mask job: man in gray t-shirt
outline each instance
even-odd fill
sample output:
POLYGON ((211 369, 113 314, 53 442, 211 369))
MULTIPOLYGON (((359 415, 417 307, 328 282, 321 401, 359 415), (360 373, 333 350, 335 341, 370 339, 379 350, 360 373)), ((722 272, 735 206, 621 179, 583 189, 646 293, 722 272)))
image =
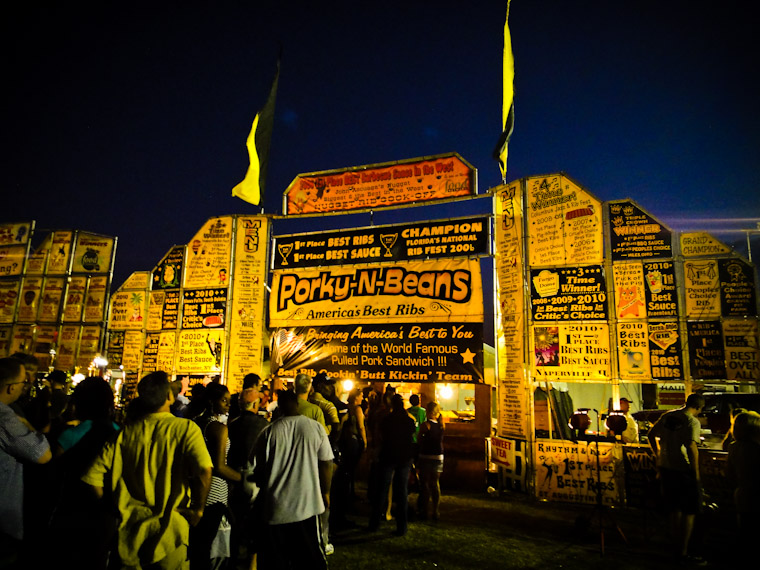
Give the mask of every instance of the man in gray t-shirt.
POLYGON ((327 569, 326 557, 319 531, 319 516, 329 505, 329 494, 333 455, 325 429, 315 420, 299 415, 296 394, 281 390, 277 396, 282 416, 265 429, 258 438, 255 448, 256 463, 254 478, 261 489, 264 522, 268 523, 260 554, 262 567, 288 567, 286 558, 293 568, 327 569))
POLYGON ((701 507, 701 496, 698 451, 698 445, 700 441, 700 424, 697 418, 705 403, 704 397, 692 393, 687 399, 684 407, 666 412, 651 429, 648 435, 649 441, 657 459, 664 502, 669 507, 672 530, 679 539, 680 557, 687 558, 688 545, 696 515, 701 507))

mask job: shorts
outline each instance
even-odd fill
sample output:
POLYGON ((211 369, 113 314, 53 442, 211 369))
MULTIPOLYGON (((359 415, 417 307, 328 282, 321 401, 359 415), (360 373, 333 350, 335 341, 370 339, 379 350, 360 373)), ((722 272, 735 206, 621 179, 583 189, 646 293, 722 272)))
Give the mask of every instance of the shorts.
POLYGON ((660 475, 661 489, 665 505, 669 511, 675 511, 690 515, 695 515, 701 513, 702 499, 701 487, 697 481, 694 473, 690 471, 680 471, 662 468, 660 468, 660 475))
POLYGON ((430 473, 443 473, 443 460, 423 457, 420 457, 417 461, 416 465, 419 470, 421 474, 430 473))

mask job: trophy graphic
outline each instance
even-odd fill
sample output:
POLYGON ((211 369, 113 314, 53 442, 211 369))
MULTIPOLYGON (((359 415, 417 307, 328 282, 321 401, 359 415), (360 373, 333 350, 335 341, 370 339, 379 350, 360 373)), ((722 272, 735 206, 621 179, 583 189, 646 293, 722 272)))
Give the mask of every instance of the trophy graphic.
POLYGON ((279 252, 282 257, 282 265, 288 265, 287 257, 289 256, 293 249, 294 245, 291 243, 287 244, 278 244, 277 247, 279 252))
POLYGON ((391 246, 392 248, 396 241, 399 234, 380 234, 380 240, 386 251, 383 257, 392 257, 391 246))

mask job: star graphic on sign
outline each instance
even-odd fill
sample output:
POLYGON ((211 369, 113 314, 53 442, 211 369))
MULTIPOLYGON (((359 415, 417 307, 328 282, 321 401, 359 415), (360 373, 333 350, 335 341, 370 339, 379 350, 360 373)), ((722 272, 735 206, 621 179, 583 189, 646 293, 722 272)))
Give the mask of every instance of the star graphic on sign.
POLYGON ((461 355, 463 359, 463 364, 465 363, 469 363, 474 364, 474 358, 476 354, 472 352, 471 352, 468 347, 465 352, 461 353, 461 355))

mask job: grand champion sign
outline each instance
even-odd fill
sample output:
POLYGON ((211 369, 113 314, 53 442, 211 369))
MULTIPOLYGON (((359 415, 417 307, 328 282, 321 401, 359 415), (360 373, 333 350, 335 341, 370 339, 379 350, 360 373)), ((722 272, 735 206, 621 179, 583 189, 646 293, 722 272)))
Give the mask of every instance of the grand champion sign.
POLYGON ((270 299, 270 327, 285 327, 300 323, 317 324, 406 322, 413 320, 420 322, 442 321, 483 322, 483 302, 479 260, 461 259, 448 259, 377 267, 345 267, 306 271, 275 272, 270 299))
POLYGON ((454 152, 435 156, 298 175, 285 191, 283 211, 288 215, 314 214, 396 207, 400 205, 469 196, 477 193, 475 169, 454 152))
POLYGON ((482 327, 481 323, 395 323, 391 324, 366 324, 280 328, 272 335, 272 366, 281 374, 303 372, 313 375, 323 371, 337 378, 353 378, 366 381, 453 382, 480 382, 483 378, 482 327))
POLYGON ((376 226, 349 230, 280 236, 275 237, 274 268, 281 269, 361 263, 396 262, 418 259, 458 256, 477 256, 490 254, 490 220, 486 217, 476 217, 424 222, 401 225, 376 226))

